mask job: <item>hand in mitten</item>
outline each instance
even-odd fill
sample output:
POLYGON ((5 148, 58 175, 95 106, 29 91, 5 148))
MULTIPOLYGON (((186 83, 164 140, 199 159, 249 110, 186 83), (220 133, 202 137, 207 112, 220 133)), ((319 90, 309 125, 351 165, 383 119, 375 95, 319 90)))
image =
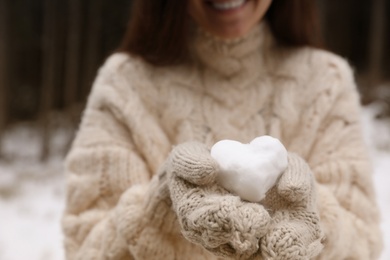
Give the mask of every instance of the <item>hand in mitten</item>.
POLYGON ((321 229, 315 203, 315 190, 314 179, 309 167, 305 161, 295 154, 289 153, 288 158, 288 167, 280 178, 278 182, 267 194, 265 199, 261 202, 268 210, 272 218, 271 225, 267 234, 261 239, 260 244, 261 248, 259 251, 264 259, 278 259, 299 260, 312 258, 319 254, 323 247, 322 242, 324 235, 321 229))
POLYGON ((166 167, 169 180, 168 182, 173 208, 177 215, 183 234, 189 241, 199 244, 218 255, 243 259, 249 258, 258 251, 259 239, 267 232, 270 219, 269 215, 262 205, 255 203, 244 202, 237 196, 231 194, 217 184, 215 180, 218 169, 218 165, 210 155, 209 151, 204 145, 194 142, 178 145, 172 152, 166 167))

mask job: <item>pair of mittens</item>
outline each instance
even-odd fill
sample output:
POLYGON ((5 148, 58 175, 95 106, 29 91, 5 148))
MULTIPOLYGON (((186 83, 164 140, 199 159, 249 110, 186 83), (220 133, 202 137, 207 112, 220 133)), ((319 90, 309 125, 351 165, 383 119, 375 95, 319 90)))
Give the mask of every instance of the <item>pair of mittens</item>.
POLYGON ((173 208, 177 216, 184 236, 190 241, 200 245, 217 255, 239 259, 257 258, 270 259, 308 259, 318 255, 322 248, 323 235, 315 205, 314 179, 308 166, 298 155, 288 153, 288 167, 274 187, 268 191, 265 199, 259 203, 253 203, 244 201, 239 197, 230 193, 216 183, 216 179, 219 169, 218 163, 210 156, 210 152, 205 145, 195 142, 188 142, 174 148, 165 166, 168 177, 168 185, 173 208))

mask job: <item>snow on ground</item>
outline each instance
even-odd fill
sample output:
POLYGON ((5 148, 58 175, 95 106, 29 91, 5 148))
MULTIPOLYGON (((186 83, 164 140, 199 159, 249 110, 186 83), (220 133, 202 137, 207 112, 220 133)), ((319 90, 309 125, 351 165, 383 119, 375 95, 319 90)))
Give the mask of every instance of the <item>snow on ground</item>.
MULTIPOLYGON (((64 260, 64 254, 60 224, 61 215, 64 208, 64 198, 65 194, 64 179, 62 172, 62 166, 63 148, 69 140, 69 129, 58 129, 50 140, 51 156, 47 163, 39 163, 38 157, 40 140, 37 128, 29 125, 19 125, 6 134, 2 144, 2 151, 5 156, 0 162, 0 260, 64 260)), ((385 247, 381 260, 390 260, 390 191, 388 187, 390 183, 390 119, 372 120, 379 110, 379 106, 373 105, 364 109, 363 118, 367 141, 370 146, 375 169, 374 180, 377 190, 378 200, 382 213, 382 228, 385 240, 385 247)))
POLYGON ((380 151, 376 151, 374 154, 374 163, 375 169, 374 182, 376 189, 378 199, 378 203, 381 209, 382 217, 382 223, 381 225, 384 238, 384 250, 382 254, 381 260, 390 260, 390 191, 389 187, 390 183, 390 152, 380 151))
POLYGON ((379 116, 383 107, 383 103, 377 102, 365 107, 362 116, 366 141, 369 145, 374 168, 374 184, 375 184, 378 202, 382 215, 382 221, 381 225, 384 238, 384 249, 382 255, 381 260, 390 260, 390 191, 389 187, 390 183, 390 119, 389 117, 378 120, 373 120, 377 114, 379 116))
POLYGON ((1 165, 0 170, 1 177, 0 194, 0 260, 22 260, 26 259, 39 260, 47 260, 64 259, 62 245, 62 236, 60 226, 60 219, 64 206, 63 198, 64 194, 63 180, 62 176, 58 174, 61 170, 56 163, 41 165, 29 165, 28 168, 24 165, 1 165), (13 178, 16 172, 24 177, 13 178))
POLYGON ((40 163, 37 157, 40 153, 40 146, 41 140, 37 126, 29 124, 21 124, 12 128, 9 132, 5 133, 1 149, 4 157, 0 161, 0 260, 60 260, 64 259, 60 221, 64 206, 64 199, 65 191, 62 167, 63 149, 70 138, 69 129, 63 128, 56 130, 50 141, 51 158, 45 163, 40 163))

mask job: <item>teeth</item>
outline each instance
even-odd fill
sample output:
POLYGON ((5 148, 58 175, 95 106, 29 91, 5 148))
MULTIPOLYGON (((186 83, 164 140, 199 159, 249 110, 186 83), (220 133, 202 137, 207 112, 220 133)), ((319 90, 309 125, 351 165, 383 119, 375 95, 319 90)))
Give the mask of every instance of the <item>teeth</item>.
POLYGON ((226 10, 233 9, 239 7, 245 3, 245 0, 232 0, 234 1, 224 2, 222 3, 212 2, 213 7, 219 10, 226 10))

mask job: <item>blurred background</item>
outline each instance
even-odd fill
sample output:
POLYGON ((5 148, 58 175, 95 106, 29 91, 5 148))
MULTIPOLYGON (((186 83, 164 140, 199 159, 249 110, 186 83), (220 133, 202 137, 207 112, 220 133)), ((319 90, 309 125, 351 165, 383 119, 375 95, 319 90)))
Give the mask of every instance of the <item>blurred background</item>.
MULTIPOLYGON (((108 55, 115 51, 126 28, 131 4, 130 0, 71 0, 0 0, 0 260, 27 259, 63 259, 60 228, 59 223, 64 202, 64 177, 62 173, 62 160, 70 146, 94 78, 99 67, 108 55)), ((319 4, 325 42, 328 49, 346 58, 353 67, 364 107, 362 114, 366 139, 373 157, 379 201, 384 216, 383 227, 387 243, 383 259, 390 259, 389 247, 390 233, 389 212, 385 205, 390 205, 390 194, 385 184, 390 182, 390 0, 316 0, 319 4)))

